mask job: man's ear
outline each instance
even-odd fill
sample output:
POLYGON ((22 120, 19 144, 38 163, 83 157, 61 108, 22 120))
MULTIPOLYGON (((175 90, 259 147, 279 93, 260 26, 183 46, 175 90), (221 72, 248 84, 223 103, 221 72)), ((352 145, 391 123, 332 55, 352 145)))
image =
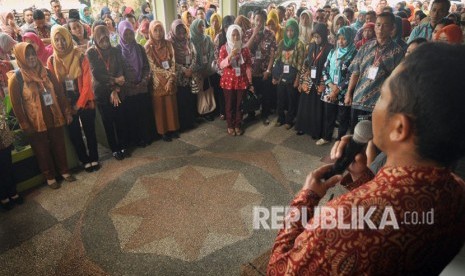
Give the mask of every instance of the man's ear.
POLYGON ((402 142, 407 140, 413 136, 413 127, 410 118, 404 114, 397 113, 399 114, 393 114, 390 120, 391 129, 389 135, 390 140, 393 141, 398 142, 402 142))

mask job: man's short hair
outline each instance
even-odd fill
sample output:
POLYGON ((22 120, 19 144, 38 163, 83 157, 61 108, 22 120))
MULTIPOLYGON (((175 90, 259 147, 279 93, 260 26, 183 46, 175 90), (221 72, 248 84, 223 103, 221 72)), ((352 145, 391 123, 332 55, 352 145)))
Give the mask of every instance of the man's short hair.
MULTIPOLYGON (((444 4, 447 12, 448 11, 450 10, 451 4, 449 0, 434 0, 432 5, 437 4, 444 4)), ((426 0, 425 2, 427 2, 426 0)))
POLYGON ((33 19, 36 20, 40 20, 45 19, 45 15, 43 11, 39 9, 36 9, 33 13, 33 19))
POLYGON ((340 13, 339 8, 333 8, 332 7, 331 12, 333 12, 337 14, 339 14, 340 13))
POLYGON ((419 11, 415 12, 415 16, 419 16, 421 21, 422 20, 426 17, 426 14, 421 10, 417 10, 419 11))
POLYGON ((126 19, 133 18, 135 21, 136 19, 135 15, 131 13, 128 13, 124 15, 123 18, 126 19))
POLYGON ((380 13, 377 17, 389 18, 389 19, 394 26, 395 22, 395 17, 393 13, 389 12, 384 12, 380 13))
POLYGON ((323 6, 323 10, 324 9, 328 8, 331 9, 331 5, 326 4, 326 5, 323 6))
POLYGON ((198 6, 197 11, 201 10, 205 12, 205 8, 203 7, 199 7, 198 6))
POLYGON ((70 9, 68 13, 68 17, 71 19, 75 19, 80 20, 80 15, 78 10, 76 9, 70 9))
POLYGON ((282 6, 278 6, 277 8, 278 12, 284 12, 285 14, 286 9, 282 6))
POLYGON ((440 24, 445 26, 443 27, 454 24, 454 21, 448 18, 441 18, 443 19, 439 20, 437 24, 440 24))
POLYGON ((383 12, 388 12, 393 13, 393 11, 394 11, 392 7, 388 6, 387 6, 383 8, 383 12))
POLYGON ((46 13, 51 13, 50 10, 49 10, 45 8, 40 9, 45 13, 48 12, 46 13))
POLYGON ((23 14, 28 11, 34 12, 32 11, 34 10, 30 7, 28 8, 27 8, 23 10, 23 14))
POLYGON ((343 13, 347 13, 351 15, 351 17, 354 17, 355 14, 353 9, 351 8, 345 8, 343 11, 343 13))
POLYGON ((317 9, 315 13, 325 13, 325 10, 323 9, 317 9))
POLYGON ((393 75, 389 83, 392 98, 387 110, 392 114, 397 113, 406 114, 412 122, 415 139, 416 151, 422 158, 434 161, 444 166, 449 166, 465 155, 465 130, 463 122, 465 115, 465 109, 462 105, 465 101, 465 94, 462 89, 465 85, 462 68, 465 63, 465 47, 443 43, 424 43, 404 59, 401 65, 400 71, 393 75))
POLYGON ((427 42, 427 39, 422 37, 418 37, 414 39, 408 43, 408 47, 409 46, 412 44, 417 44, 419 45, 427 42))
POLYGON ((296 13, 296 17, 299 18, 300 18, 300 14, 301 15, 303 11, 307 10, 307 8, 305 7, 302 7, 298 8, 298 9, 296 13))
POLYGON ((51 3, 58 2, 59 3, 61 1, 57 0, 51 0, 50 3, 51 6, 53 4, 51 3))
POLYGON ((261 9, 257 9, 253 12, 254 16, 258 16, 257 15, 262 17, 262 18, 265 22, 267 19, 267 14, 265 10, 261 9))
POLYGON ((375 17, 376 19, 376 15, 377 16, 375 11, 371 10, 372 11, 368 11, 367 10, 366 15, 370 15, 375 17))

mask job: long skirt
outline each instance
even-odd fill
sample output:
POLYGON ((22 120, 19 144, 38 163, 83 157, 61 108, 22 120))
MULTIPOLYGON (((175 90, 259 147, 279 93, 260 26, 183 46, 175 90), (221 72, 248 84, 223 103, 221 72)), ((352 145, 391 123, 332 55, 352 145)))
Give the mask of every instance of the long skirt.
POLYGON ((309 135, 314 139, 318 139, 322 138, 323 133, 324 121, 324 102, 320 99, 321 95, 317 93, 317 89, 313 86, 309 94, 303 93, 300 96, 299 105, 298 109, 295 129, 298 131, 301 131, 309 135))
POLYGON ((154 111, 154 115, 158 134, 162 135, 166 134, 170 132, 179 130, 180 126, 179 127, 178 108, 176 94, 164 96, 156 96, 156 94, 152 98, 153 107, 154 111))

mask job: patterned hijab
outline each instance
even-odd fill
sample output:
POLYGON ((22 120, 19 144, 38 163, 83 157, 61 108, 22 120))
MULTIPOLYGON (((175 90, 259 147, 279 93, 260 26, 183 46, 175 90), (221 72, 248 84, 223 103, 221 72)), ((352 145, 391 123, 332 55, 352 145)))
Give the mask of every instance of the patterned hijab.
POLYGON ((10 36, 4 33, 0 33, 0 59, 4 60, 8 60, 9 58, 8 54, 13 48, 16 44, 17 42, 10 36))
POLYGON ((99 25, 95 27, 93 33, 93 39, 96 47, 99 51, 104 57, 108 57, 110 48, 106 49, 102 49, 99 44, 99 42, 103 37, 107 37, 109 41, 110 39, 110 33, 106 25, 99 25))
POLYGON ((165 32, 163 25, 161 21, 151 21, 149 28, 149 39, 145 46, 148 55, 159 67, 163 63, 161 62, 169 60, 170 56, 168 41, 166 40, 164 36, 160 39, 155 39, 154 33, 157 28, 160 28, 163 35, 165 32))
POLYGON ((287 31, 285 31, 284 36, 284 48, 287 49, 291 49, 295 46, 299 39, 299 26, 296 20, 292 18, 286 21, 286 30, 290 27, 291 28, 292 28, 294 32, 294 36, 291 38, 288 37, 287 32, 287 31))
POLYGON ((75 79, 82 75, 80 60, 82 56, 82 52, 75 47, 73 43, 71 34, 66 28, 59 25, 55 25, 52 29, 51 34, 51 43, 54 50, 53 56, 54 60, 53 64, 55 73, 57 76, 59 81, 63 81, 68 75, 71 79, 75 79), (67 47, 61 54, 57 50, 57 46, 54 39, 57 34, 63 36, 66 42, 67 47))
POLYGON ((124 34, 127 30, 131 31, 133 37, 134 35, 134 30, 132 25, 129 21, 125 20, 118 24, 118 32, 120 39, 120 43, 122 50, 122 55, 125 59, 132 67, 136 71, 137 80, 140 81, 142 76, 141 75, 143 66, 143 62, 142 53, 140 48, 135 40, 135 39, 130 43, 124 41, 124 34))
POLYGON ((171 24, 171 28, 169 34, 168 33, 169 40, 172 44, 174 51, 176 63, 183 64, 184 64, 186 56, 190 55, 189 48, 189 33, 187 28, 182 21, 183 20, 177 19, 171 24), (186 30, 186 34, 185 39, 180 39, 177 33, 177 31, 182 28, 186 30))
POLYGON ((313 28, 313 16, 310 10, 305 10, 301 13, 300 17, 300 21, 301 23, 303 15, 307 15, 309 20, 309 22, 307 26, 303 26, 300 22, 299 24, 299 38, 303 43, 308 44, 311 42, 311 35, 313 28))

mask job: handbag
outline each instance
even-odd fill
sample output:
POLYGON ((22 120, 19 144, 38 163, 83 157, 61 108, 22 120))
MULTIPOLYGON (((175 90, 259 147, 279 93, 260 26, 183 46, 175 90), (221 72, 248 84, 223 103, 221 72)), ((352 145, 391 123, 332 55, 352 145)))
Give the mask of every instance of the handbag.
POLYGON ((204 89, 205 85, 202 85, 202 89, 199 90, 203 92, 198 92, 197 99, 197 110, 200 115, 202 115, 210 113, 214 111, 216 107, 216 104, 214 95, 214 91, 212 86, 210 83, 209 79, 207 80, 202 83, 207 83, 209 87, 206 89, 204 89))
POLYGON ((252 92, 248 90, 247 90, 246 94, 243 99, 242 104, 242 109, 244 113, 254 112, 255 111, 260 109, 260 107, 261 97, 252 92))

